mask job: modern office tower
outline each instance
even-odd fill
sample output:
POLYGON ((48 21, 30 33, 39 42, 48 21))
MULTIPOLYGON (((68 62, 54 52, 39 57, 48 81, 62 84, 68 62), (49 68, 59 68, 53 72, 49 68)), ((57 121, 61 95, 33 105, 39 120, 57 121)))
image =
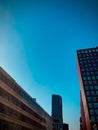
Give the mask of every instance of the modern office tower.
POLYGON ((80 80, 81 92, 80 96, 81 108, 81 130, 98 130, 98 47, 94 48, 93 48, 78 50, 77 53, 78 69, 79 76, 80 80))
POLYGON ((63 130, 69 130, 69 128, 68 124, 63 123, 63 130))
POLYGON ((62 109, 62 100, 61 96, 57 95, 52 95, 52 117, 54 122, 53 125, 54 130, 63 130, 63 122, 62 109))
POLYGON ((51 117, 49 116, 47 112, 45 112, 43 108, 31 97, 16 83, 14 79, 12 79, 0 66, 0 130, 52 130, 52 126, 53 122, 51 117))

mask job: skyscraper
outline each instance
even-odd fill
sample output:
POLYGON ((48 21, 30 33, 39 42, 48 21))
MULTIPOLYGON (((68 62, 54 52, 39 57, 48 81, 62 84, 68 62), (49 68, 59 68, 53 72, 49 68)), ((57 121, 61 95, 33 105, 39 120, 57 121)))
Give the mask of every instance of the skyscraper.
POLYGON ((54 129, 59 130, 63 130, 63 122, 62 109, 62 100, 61 96, 57 95, 52 95, 52 117, 54 122, 53 127, 54 125, 54 129))
POLYGON ((93 48, 78 50, 77 53, 78 71, 79 75, 81 90, 80 93, 80 97, 81 113, 81 117, 80 121, 81 123, 80 127, 81 125, 81 130, 98 130, 98 47, 94 48, 93 48))

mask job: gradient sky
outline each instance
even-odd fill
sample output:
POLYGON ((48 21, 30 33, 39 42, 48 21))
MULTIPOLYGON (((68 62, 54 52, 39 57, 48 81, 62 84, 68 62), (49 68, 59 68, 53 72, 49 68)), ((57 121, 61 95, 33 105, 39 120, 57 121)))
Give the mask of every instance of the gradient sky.
POLYGON ((65 123, 69 123, 70 130, 79 130, 80 106, 80 88, 77 69, 76 56, 76 50, 85 48, 94 47, 98 46, 98 1, 96 0, 36 0, 0 0, 0 66, 4 68, 16 81, 19 85, 23 87, 32 97, 36 98, 38 103, 51 115, 51 94, 58 94, 62 96, 63 104, 63 118, 65 123))

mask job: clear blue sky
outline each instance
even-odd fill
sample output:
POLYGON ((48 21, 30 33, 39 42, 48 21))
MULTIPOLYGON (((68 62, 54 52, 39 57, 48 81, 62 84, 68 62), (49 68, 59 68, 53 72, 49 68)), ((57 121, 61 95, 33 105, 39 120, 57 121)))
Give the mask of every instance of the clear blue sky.
POLYGON ((51 94, 58 94, 62 96, 63 102, 63 116, 64 122, 69 123, 70 127, 70 130, 79 130, 80 106, 80 88, 77 69, 76 56, 76 50, 86 48, 98 46, 98 4, 97 0, 54 0, 9 0, 0 0, 0 66, 4 68, 16 81, 19 84, 33 97, 37 97, 37 101, 51 116, 51 94))

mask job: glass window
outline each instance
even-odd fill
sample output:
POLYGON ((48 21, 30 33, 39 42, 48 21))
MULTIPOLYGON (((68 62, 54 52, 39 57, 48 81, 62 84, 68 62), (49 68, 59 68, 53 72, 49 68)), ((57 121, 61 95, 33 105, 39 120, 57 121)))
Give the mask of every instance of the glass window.
POLYGON ((96 76, 96 79, 98 79, 98 76, 96 76))
POLYGON ((85 68, 86 71, 89 71, 89 68, 85 68))
POLYGON ((96 102, 96 97, 92 97, 93 102, 96 102))
POLYGON ((94 87, 92 86, 89 87, 91 88, 89 89, 94 90, 94 87))
POLYGON ((87 101, 90 102, 91 101, 91 97, 87 97, 87 101))
POLYGON ((89 90, 89 86, 85 86, 85 90, 89 90))
POLYGON ((81 52, 84 53, 84 51, 81 52))
POLYGON ((88 91, 86 91, 86 95, 89 96, 90 94, 90 92, 88 91))
POLYGON ((86 51, 85 49, 85 53, 88 53, 87 49, 86 51))
POLYGON ((96 48, 96 52, 98 52, 98 48, 96 48))
POLYGON ((92 108, 93 107, 92 103, 88 103, 89 108, 92 108))
POLYGON ((81 69, 82 73, 84 70, 85 69, 81 69))
POLYGON ((94 70, 97 70, 96 66, 95 68, 94 66, 94 70))
POLYGON ((88 64, 89 67, 93 66, 91 65, 93 64, 88 64))
POLYGON ((97 82, 95 81, 92 82, 95 84, 97 84, 97 82))
POLYGON ((94 110, 92 109, 90 109, 90 115, 93 115, 94 114, 94 110))
POLYGON ((98 122, 98 116, 96 117, 97 119, 98 122))
POLYGON ((88 81, 90 85, 92 85, 92 81, 88 81))
POLYGON ((94 121, 95 121, 95 117, 93 116, 91 116, 91 120, 94 121))
POLYGON ((93 65, 94 66, 96 66, 95 62, 93 65))
POLYGON ((87 80, 87 78, 85 77, 83 77, 83 80, 87 80))
POLYGON ((94 75, 94 72, 91 72, 91 75, 94 75))
POLYGON ((95 49, 93 49, 92 52, 95 52, 95 49))
POLYGON ((96 95, 98 95, 98 91, 96 91, 96 95))
POLYGON ((97 89, 98 91, 98 86, 94 86, 96 91, 97 89))
POLYGON ((89 80, 91 80, 91 77, 89 76, 86 78, 89 80))
POLYGON ((91 50, 88 51, 91 52, 91 50))
POLYGON ((95 112, 98 116, 98 109, 95 109, 95 112))
POLYGON ((90 67, 90 71, 94 70, 92 69, 94 68, 90 67))
POLYGON ((83 66, 88 67, 88 65, 86 64, 83 66))
POLYGON ((98 74, 98 71, 96 71, 95 74, 98 74))
POLYGON ((92 79, 95 80, 95 76, 92 76, 92 79))
POLYGON ((98 103, 94 103, 94 107, 97 108, 98 108, 98 103))
POLYGON ((82 72, 82 75, 85 76, 87 74, 84 72, 82 72))
POLYGON ((88 72, 85 73, 88 75, 90 75, 90 73, 88 72))
POLYGON ((89 83, 86 81, 84 81, 84 84, 87 85, 89 83))
POLYGON ((95 95, 95 92, 93 91, 91 91, 91 95, 95 95))

